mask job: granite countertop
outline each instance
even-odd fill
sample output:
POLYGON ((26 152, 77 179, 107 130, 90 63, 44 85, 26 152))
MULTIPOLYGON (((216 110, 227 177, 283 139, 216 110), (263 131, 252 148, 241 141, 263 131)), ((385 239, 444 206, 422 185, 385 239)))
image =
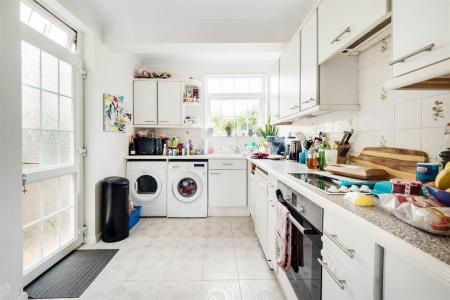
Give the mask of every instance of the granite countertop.
POLYGON ((126 161, 127 160, 184 160, 207 159, 237 159, 244 160, 248 158, 242 154, 205 154, 203 155, 190 155, 182 156, 148 155, 143 155, 125 156, 126 161))
POLYGON ((305 166, 292 161, 257 160, 248 158, 253 163, 258 167, 266 171, 271 175, 276 176, 278 180, 286 184, 295 190, 307 196, 321 206, 326 210, 334 211, 341 210, 340 212, 349 216, 349 220, 357 222, 371 233, 376 242, 386 248, 399 244, 399 248, 406 250, 420 250, 420 252, 415 253, 414 257, 427 259, 430 256, 438 260, 431 259, 426 262, 436 262, 442 274, 446 274, 450 283, 450 237, 447 237, 431 234, 411 226, 399 220, 379 207, 361 207, 355 206, 344 200, 343 195, 330 195, 322 192, 289 174, 290 173, 297 173, 311 171, 305 166), (407 245, 402 244, 402 242, 409 244, 412 248, 407 245), (353 220, 350 219, 353 215, 353 220))

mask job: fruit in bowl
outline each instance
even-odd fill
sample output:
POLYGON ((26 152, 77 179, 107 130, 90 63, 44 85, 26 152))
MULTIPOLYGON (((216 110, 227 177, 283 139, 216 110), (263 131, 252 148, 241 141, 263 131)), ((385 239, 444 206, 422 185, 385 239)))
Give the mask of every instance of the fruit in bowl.
POLYGON ((436 186, 435 182, 428 182, 430 183, 426 183, 425 186, 429 193, 437 200, 443 204, 448 207, 450 207, 450 188, 446 190, 442 190, 436 187, 436 186))

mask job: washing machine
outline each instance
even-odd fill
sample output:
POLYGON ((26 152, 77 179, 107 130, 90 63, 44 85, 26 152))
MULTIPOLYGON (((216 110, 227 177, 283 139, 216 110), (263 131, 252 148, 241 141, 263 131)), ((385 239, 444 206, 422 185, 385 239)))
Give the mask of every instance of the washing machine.
POLYGON ((141 216, 167 216, 167 189, 166 179, 167 167, 167 161, 127 161, 127 176, 130 182, 130 199, 137 205, 142 206, 141 212, 141 216))
POLYGON ((167 217, 207 217, 208 194, 207 189, 207 169, 208 171, 207 160, 203 161, 168 161, 168 182, 167 205, 167 217))

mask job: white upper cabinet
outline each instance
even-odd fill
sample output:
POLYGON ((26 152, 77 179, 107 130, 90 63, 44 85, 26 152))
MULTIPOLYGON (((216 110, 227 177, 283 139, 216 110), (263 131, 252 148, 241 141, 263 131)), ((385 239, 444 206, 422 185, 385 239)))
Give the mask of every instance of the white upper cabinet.
POLYGON ((134 125, 153 125, 157 124, 157 81, 152 81, 138 80, 134 82, 134 96, 133 100, 134 114, 134 125))
POLYGON ((279 110, 280 118, 299 112, 300 92, 300 33, 297 33, 288 43, 280 57, 280 105, 279 110))
POLYGON ((280 98, 279 93, 279 72, 280 64, 279 66, 279 61, 278 59, 276 63, 273 67, 270 72, 269 78, 270 96, 270 114, 271 120, 277 120, 279 117, 279 102, 280 98))
POLYGON ((182 96, 181 81, 158 81, 158 125, 178 125, 182 124, 182 96))
POLYGON ((397 77, 401 75, 430 65, 450 58, 450 0, 392 0, 392 7, 393 41, 392 54, 393 76, 397 77))
POLYGON ((319 50, 319 65, 338 52, 343 50, 347 46, 365 33, 369 31, 385 17, 388 6, 388 0, 325 0, 318 6, 319 50))
POLYGON ((309 108, 318 104, 318 74, 317 51, 317 11, 315 11, 306 22, 301 32, 301 76, 300 74, 301 80, 301 102, 300 106, 301 110, 309 108))

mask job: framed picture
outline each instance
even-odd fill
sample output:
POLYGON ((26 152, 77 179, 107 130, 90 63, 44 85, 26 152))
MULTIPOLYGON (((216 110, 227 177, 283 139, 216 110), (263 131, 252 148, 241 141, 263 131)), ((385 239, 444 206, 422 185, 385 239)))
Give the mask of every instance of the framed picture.
POLYGON ((127 125, 131 122, 131 114, 128 112, 124 102, 126 97, 122 96, 116 96, 104 93, 103 96, 103 101, 104 113, 103 117, 104 121, 104 131, 109 132, 114 132, 125 133, 127 129, 127 125))

